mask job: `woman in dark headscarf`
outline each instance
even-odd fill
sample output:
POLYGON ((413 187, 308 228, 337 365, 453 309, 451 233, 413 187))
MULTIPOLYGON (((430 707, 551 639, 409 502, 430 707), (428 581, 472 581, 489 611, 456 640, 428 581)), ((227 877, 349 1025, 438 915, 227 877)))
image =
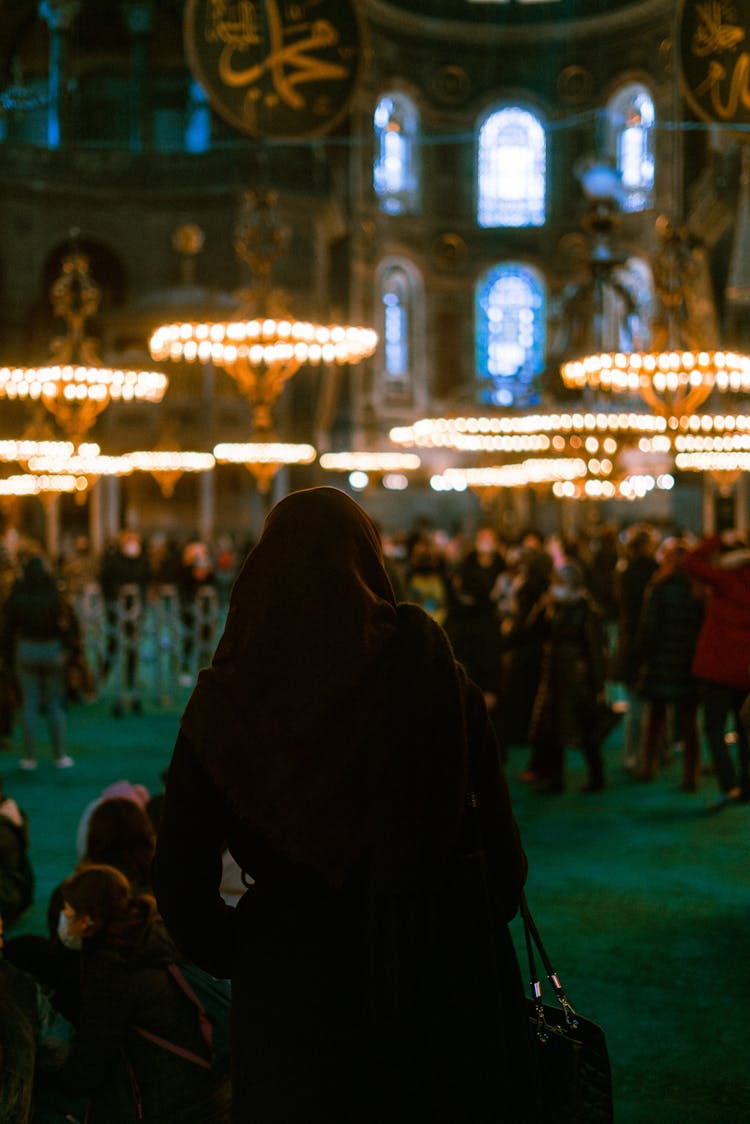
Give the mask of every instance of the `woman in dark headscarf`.
POLYGON ((519 974, 506 923, 516 912, 525 872, 525 861, 481 694, 456 664, 443 630, 415 605, 395 605, 375 525, 355 502, 335 488, 317 488, 290 495, 273 509, 233 588, 226 627, 210 668, 202 671, 185 712, 170 768, 154 871, 156 893, 167 924, 184 954, 233 984, 234 1120, 272 1122, 452 1121, 524 1121, 522 1082, 527 1078, 526 1025, 519 974), (218 891, 224 842, 253 883, 235 911, 224 905, 218 891))

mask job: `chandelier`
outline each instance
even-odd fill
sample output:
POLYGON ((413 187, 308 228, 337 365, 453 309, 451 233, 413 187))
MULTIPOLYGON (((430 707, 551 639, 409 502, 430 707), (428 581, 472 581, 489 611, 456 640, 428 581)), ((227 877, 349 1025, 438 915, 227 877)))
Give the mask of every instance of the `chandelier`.
POLYGON ((471 467, 451 467, 431 477, 430 484, 434 491, 464 491, 468 488, 496 490, 503 488, 516 488, 551 483, 555 481, 580 479, 586 476, 587 464, 583 458, 551 458, 537 459, 531 458, 522 462, 499 465, 471 467))
POLYGON ((272 480, 280 468, 285 465, 312 464, 317 454, 315 447, 309 444, 295 444, 269 440, 244 443, 220 443, 215 446, 213 454, 217 463, 226 463, 241 464, 251 471, 256 480, 259 492, 264 495, 268 494, 272 480))
POLYGON ((48 473, 57 474, 70 473, 88 478, 90 483, 103 476, 115 476, 128 475, 134 470, 127 456, 114 456, 101 454, 99 446, 93 443, 86 443, 79 446, 76 452, 68 455, 37 453, 26 458, 25 462, 29 471, 36 473, 48 473))
POLYGON ((71 473, 52 474, 48 473, 24 473, 16 474, 6 478, 0 478, 0 496, 36 496, 48 494, 71 493, 80 493, 85 491, 88 486, 88 482, 85 476, 78 476, 71 473))
POLYGON ((274 193, 249 191, 245 195, 245 213, 235 232, 234 245, 237 257, 249 267, 254 278, 254 287, 238 292, 239 307, 233 320, 217 322, 187 322, 162 325, 153 332, 149 344, 152 357, 157 360, 211 362, 225 370, 235 381, 253 408, 253 436, 271 433, 273 428, 273 407, 287 381, 305 364, 353 364, 374 353, 378 336, 372 329, 334 324, 325 325, 297 320, 288 312, 283 292, 271 288, 270 279, 273 264, 283 251, 284 235, 274 220, 272 212, 276 199, 274 193))
POLYGON ((590 352, 561 364, 561 376, 567 388, 628 395, 638 394, 657 415, 668 419, 689 416, 702 406, 712 392, 746 393, 750 390, 750 356, 735 351, 711 347, 699 296, 701 259, 686 230, 677 228, 663 215, 655 224, 660 245, 651 262, 654 286, 655 312, 651 326, 651 345, 647 348, 612 346, 612 335, 631 335, 624 322, 607 332, 608 318, 604 290, 617 288, 613 270, 623 259, 612 251, 612 235, 617 226, 618 176, 595 160, 582 168, 579 176, 590 207, 582 225, 595 237, 590 262, 595 328, 598 335, 590 352))
POLYGON ((41 402, 52 415, 62 430, 78 444, 111 401, 161 401, 168 384, 167 378, 162 372, 105 367, 99 359, 95 340, 86 333, 86 323, 98 310, 102 290, 90 277, 88 256, 75 250, 64 256, 61 274, 51 286, 50 296, 54 314, 66 322, 67 334, 52 339, 50 360, 42 366, 0 367, 0 395, 9 399, 28 399, 41 402))
POLYGON ((421 467, 421 459, 417 454, 388 451, 369 450, 354 450, 323 453, 319 459, 320 466, 327 472, 349 473, 349 486, 359 492, 368 487, 372 475, 379 477, 383 487, 388 491, 405 491, 409 486, 409 474, 413 473, 421 467))
POLYGON ((185 473, 200 473, 211 471, 215 466, 216 461, 211 453, 161 449, 148 451, 135 451, 125 456, 133 471, 148 471, 155 479, 165 500, 172 497, 178 482, 185 473))
POLYGON ((660 435, 668 432, 667 419, 651 414, 620 412, 563 411, 550 413, 423 418, 408 426, 395 427, 389 432, 390 440, 398 446, 431 449, 447 449, 473 453, 508 454, 527 453, 560 455, 567 452, 601 453, 610 456, 616 452, 620 441, 644 435, 660 435))

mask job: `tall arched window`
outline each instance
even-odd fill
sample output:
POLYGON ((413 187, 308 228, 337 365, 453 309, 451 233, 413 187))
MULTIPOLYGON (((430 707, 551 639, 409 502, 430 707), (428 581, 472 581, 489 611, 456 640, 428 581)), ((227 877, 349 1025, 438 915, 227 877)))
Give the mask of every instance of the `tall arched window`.
POLYGON ((629 211, 643 210, 651 205, 654 181, 653 128, 655 119, 653 99, 646 87, 637 83, 631 83, 620 88, 609 101, 607 108, 608 140, 609 150, 615 161, 621 176, 624 192, 623 209, 629 211))
POLYGON ((413 336, 414 328, 414 298, 412 281, 406 269, 401 264, 391 263, 385 266, 380 275, 380 322, 382 346, 381 371, 381 398, 386 402, 409 402, 412 397, 413 336))
POLYGON ((477 149, 477 222, 482 227, 514 227, 543 225, 545 220, 546 175, 546 139, 544 127, 532 112, 517 106, 509 106, 494 111, 484 118, 479 127, 477 149))
POLYGON ((476 286, 475 309, 476 370, 480 385, 480 400, 496 406, 507 407, 534 402, 533 380, 545 369, 546 297, 544 280, 537 270, 523 264, 510 262, 493 267, 480 278, 476 286))
POLYGON ((402 93, 389 93, 381 97, 376 107, 374 116, 375 154, 373 181, 381 209, 391 214, 415 213, 419 204, 419 167, 418 142, 420 129, 418 111, 410 99, 402 93))
POLYGON ((408 276, 403 268, 393 265, 385 272, 381 292, 383 316, 384 372, 389 382, 401 382, 408 377, 410 362, 410 341, 409 337, 411 296, 408 276))
POLYGON ((376 321, 380 337, 380 344, 377 355, 377 398, 381 407, 399 409, 412 408, 424 403, 424 352, 423 345, 424 297, 422 276, 413 262, 405 258, 389 258, 382 261, 378 268, 375 281, 376 321))

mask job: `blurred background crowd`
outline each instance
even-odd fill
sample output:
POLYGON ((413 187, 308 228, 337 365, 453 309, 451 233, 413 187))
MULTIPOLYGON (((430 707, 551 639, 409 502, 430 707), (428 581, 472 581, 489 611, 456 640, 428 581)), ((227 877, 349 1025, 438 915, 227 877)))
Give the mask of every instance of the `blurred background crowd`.
MULTIPOLYGON (((0 984, 26 1044, 18 1052, 18 1097, 36 1105, 34 1120, 47 1123, 67 1119, 125 1120, 133 1093, 126 1074, 100 1087, 96 1078, 132 1040, 131 1007, 141 1002, 161 1004, 165 1040, 183 1053, 137 1047, 143 1102, 161 1120, 158 1097, 172 1098, 176 1120, 223 1121, 229 1112, 226 1074, 185 1060, 204 1050, 192 1010, 178 990, 163 987, 164 975, 179 958, 150 897, 151 867, 162 797, 126 780, 116 780, 82 811, 76 838, 77 864, 72 872, 61 869, 47 908, 47 931, 31 933, 22 921, 35 896, 27 817, 8 784, 17 766, 29 773, 46 764, 45 732, 58 770, 76 766, 67 744, 67 708, 102 701, 116 719, 173 704, 210 659, 226 612, 231 585, 250 543, 148 540, 126 530, 97 558, 84 539, 71 540, 57 560, 44 557, 37 544, 6 533, 2 542, 0 649, 2 681, 2 739, 0 798, 0 917, 10 938, 0 964, 0 984), (144 995, 132 994, 121 966, 125 961, 146 968, 144 995)), ((581 770, 565 767, 571 753, 583 754, 585 792, 595 795, 619 784, 677 783, 687 798, 704 786, 712 813, 750 800, 746 699, 750 693, 750 550, 735 531, 699 541, 640 522, 623 529, 607 525, 577 539, 545 538, 531 530, 509 543, 488 525, 452 534, 426 523, 382 538, 387 567, 398 598, 418 603, 446 629, 458 657, 483 691, 506 769, 542 796, 563 794, 581 770), (621 724, 621 738, 605 753, 606 740, 621 724)), ((224 854, 223 900, 235 905, 246 888, 229 853, 224 854)))

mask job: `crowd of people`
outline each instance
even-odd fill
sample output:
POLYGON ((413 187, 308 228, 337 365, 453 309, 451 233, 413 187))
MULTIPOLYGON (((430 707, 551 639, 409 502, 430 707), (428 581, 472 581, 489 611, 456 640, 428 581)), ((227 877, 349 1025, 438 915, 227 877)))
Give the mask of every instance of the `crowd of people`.
MULTIPOLYGON (((210 667, 201 671, 181 723, 163 794, 120 779, 82 811, 76 838, 78 861, 50 895, 45 934, 12 936, 35 892, 24 811, 0 789, 0 986, 0 1120, 162 1124, 400 1120, 490 1121, 499 1065, 518 1121, 535 1119, 528 1097, 530 1069, 519 972, 505 926, 518 908, 526 868, 504 776, 514 746, 527 753, 519 778, 544 795, 565 792, 567 752, 583 753, 586 793, 600 794, 609 784, 602 744, 623 715, 623 768, 635 783, 653 783, 668 760, 679 754, 682 790, 694 793, 707 772, 718 786, 713 812, 749 800, 750 550, 735 532, 694 542, 639 523, 622 532, 608 526, 576 541, 530 533, 510 544, 485 525, 470 540, 421 527, 408 536, 382 536, 360 508, 336 489, 314 489, 288 497, 273 511, 233 585, 225 630, 210 667)), ((85 584, 124 581, 148 589, 165 572, 146 567, 144 545, 130 532, 85 575, 81 548, 56 574, 35 551, 21 561, 5 591, 2 656, 18 671, 25 769, 35 764, 35 724, 44 713, 57 767, 68 768, 63 671, 68 655, 82 652, 70 563, 85 584)), ((211 580, 215 554, 195 544, 179 556, 193 583, 211 580)))
POLYGON ((586 792, 600 792, 605 786, 602 743, 623 714, 624 769, 637 781, 653 781, 664 763, 679 753, 682 764, 681 788, 695 793, 703 773, 714 773, 720 791, 712 808, 750 799, 750 759, 741 708, 750 690, 750 550, 735 531, 701 540, 635 523, 622 532, 610 525, 574 539, 526 533, 519 542, 504 542, 491 527, 480 527, 472 542, 424 530, 398 540, 385 540, 392 578, 401 598, 418 603, 445 628, 457 656, 483 692, 505 760, 512 745, 528 745, 531 753, 521 778, 547 794, 565 791, 564 755, 570 745, 582 751, 587 769, 586 792))
MULTIPOLYGON (((50 559, 38 544, 7 532, 0 541, 0 746, 8 744, 16 718, 24 739, 20 768, 30 771, 37 769, 38 728, 43 717, 47 723, 55 766, 65 769, 75 764, 66 747, 66 703, 71 699, 91 701, 109 684, 113 716, 142 711, 142 652, 147 614, 160 599, 167 598, 173 616, 175 677, 188 686, 195 679, 197 659, 209 659, 221 614, 225 609, 240 557, 228 535, 212 547, 194 537, 181 545, 158 534, 145 543, 138 533, 126 529, 97 557, 84 536, 69 541, 58 559, 50 559), (212 596, 201 616, 198 608, 207 592, 212 596)), ((165 646, 160 636, 155 647, 165 646)))

